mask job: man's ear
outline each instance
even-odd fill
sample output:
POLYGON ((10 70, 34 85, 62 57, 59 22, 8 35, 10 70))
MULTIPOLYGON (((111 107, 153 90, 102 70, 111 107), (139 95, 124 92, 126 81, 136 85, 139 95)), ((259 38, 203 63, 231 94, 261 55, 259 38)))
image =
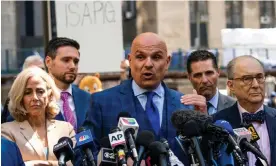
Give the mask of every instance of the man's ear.
POLYGON ((227 80, 227 85, 230 91, 234 93, 234 87, 233 89, 234 84, 233 86, 233 80, 227 80))
POLYGON ((167 60, 166 58, 167 63, 167 67, 166 70, 168 70, 171 62, 171 55, 167 55, 167 60))
POLYGON ((45 64, 48 70, 51 68, 52 62, 52 58, 48 56, 46 56, 45 59, 45 64))

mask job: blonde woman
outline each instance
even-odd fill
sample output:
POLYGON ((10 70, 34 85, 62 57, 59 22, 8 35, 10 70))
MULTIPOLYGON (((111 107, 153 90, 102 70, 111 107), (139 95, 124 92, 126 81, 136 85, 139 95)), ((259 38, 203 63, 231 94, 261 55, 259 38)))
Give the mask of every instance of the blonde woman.
POLYGON ((9 93, 10 102, 8 106, 10 113, 15 120, 14 121, 5 123, 1 125, 1 135, 6 138, 16 143, 20 150, 23 159, 26 165, 58 165, 58 162, 53 152, 53 147, 61 137, 71 137, 75 135, 75 133, 71 124, 67 122, 54 120, 54 118, 59 112, 56 106, 56 101, 59 97, 59 94, 52 78, 43 70, 37 67, 30 67, 30 68, 23 70, 16 78, 9 93))

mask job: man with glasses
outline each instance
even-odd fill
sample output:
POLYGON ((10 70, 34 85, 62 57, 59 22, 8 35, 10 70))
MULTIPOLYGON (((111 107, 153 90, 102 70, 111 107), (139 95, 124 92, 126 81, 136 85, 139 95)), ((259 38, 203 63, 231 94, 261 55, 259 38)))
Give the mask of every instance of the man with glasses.
MULTIPOLYGON (((252 56, 244 55, 236 58, 229 62, 227 69, 228 78, 227 85, 231 91, 236 95, 237 101, 234 105, 217 113, 213 115, 214 120, 218 120, 222 119, 227 121, 231 124, 233 128, 240 128, 242 122, 249 124, 252 124, 255 128, 260 138, 257 142, 259 146, 261 151, 266 157, 270 166, 276 166, 276 156, 275 158, 276 150, 276 110, 272 108, 268 107, 264 105, 265 89, 265 76, 263 64, 258 60, 252 56)), ((251 153, 247 153, 248 161, 249 166, 255 165, 256 160, 255 156, 251 153)))

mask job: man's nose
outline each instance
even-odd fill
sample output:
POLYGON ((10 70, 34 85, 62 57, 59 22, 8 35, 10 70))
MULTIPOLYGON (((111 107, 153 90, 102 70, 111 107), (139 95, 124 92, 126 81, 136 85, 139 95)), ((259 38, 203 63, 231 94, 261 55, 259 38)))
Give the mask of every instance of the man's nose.
POLYGON ((259 87, 259 83, 256 78, 253 78, 252 83, 252 87, 259 87))
POLYGON ((208 82, 208 79, 206 75, 204 73, 202 76, 202 82, 204 83, 208 82))
POLYGON ((76 63, 75 65, 74 61, 70 61, 69 66, 70 69, 75 69, 76 67, 76 63))
POLYGON ((152 59, 149 57, 146 58, 145 66, 148 67, 152 67, 153 66, 152 59))

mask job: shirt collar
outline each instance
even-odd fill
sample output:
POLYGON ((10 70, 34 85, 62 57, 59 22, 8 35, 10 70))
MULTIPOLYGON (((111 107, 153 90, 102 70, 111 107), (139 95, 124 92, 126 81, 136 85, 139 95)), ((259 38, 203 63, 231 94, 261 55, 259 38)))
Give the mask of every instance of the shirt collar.
MULTIPOLYGON (((237 103, 238 107, 241 119, 242 119, 242 113, 246 113, 244 112, 249 113, 249 112, 242 107, 239 103, 238 101, 237 103)), ((264 108, 263 104, 255 113, 256 113, 264 109, 264 108)))
POLYGON ((63 90, 62 90, 58 88, 59 93, 64 92, 68 92, 72 97, 72 85, 70 84, 68 88, 69 89, 63 90))
MULTIPOLYGON (((143 94, 149 90, 147 90, 142 88, 138 86, 136 82, 133 80, 132 81, 132 88, 135 96, 138 96, 143 94)), ((161 83, 160 83, 158 87, 156 89, 152 90, 160 97, 164 96, 164 89, 161 83)))
POLYGON ((219 92, 218 87, 216 90, 216 93, 208 102, 212 104, 213 107, 217 109, 218 104, 219 92))

